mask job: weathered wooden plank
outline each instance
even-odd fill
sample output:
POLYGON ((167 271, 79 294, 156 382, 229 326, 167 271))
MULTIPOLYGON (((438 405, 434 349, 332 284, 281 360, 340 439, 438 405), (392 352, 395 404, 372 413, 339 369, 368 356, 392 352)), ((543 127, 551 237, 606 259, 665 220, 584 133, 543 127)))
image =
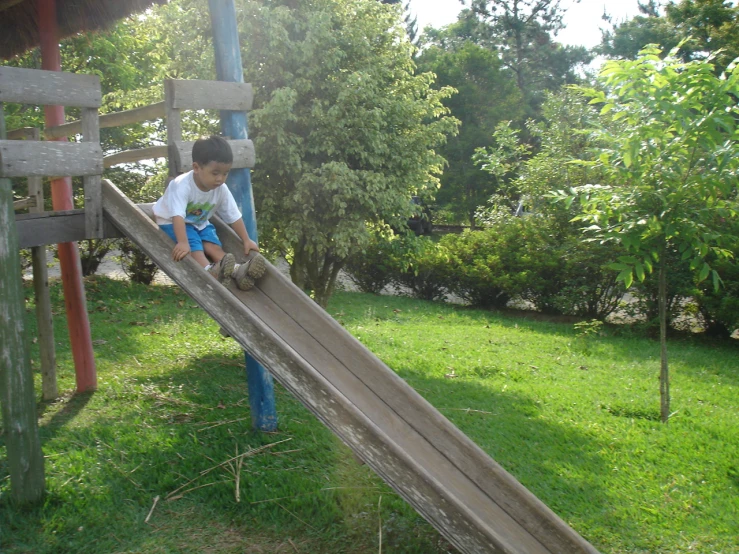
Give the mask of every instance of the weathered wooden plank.
POLYGON ((72 107, 99 108, 101 103, 100 77, 93 75, 77 74, 62 72, 0 66, 0 101, 38 105, 58 105, 72 107))
POLYGON ((161 145, 137 149, 129 150, 116 153, 105 157, 103 161, 105 169, 119 164, 128 163, 132 163, 144 160, 160 158, 166 158, 168 155, 168 147, 165 145, 161 145))
POLYGON ((3 11, 18 4, 25 0, 4 0, 0 1, 0 11, 3 11))
MULTIPOLYGON (((39 438, 33 380, 24 333, 25 308, 18 248, 18 238, 14 222, 13 200, 11 184, 8 179, 0 178, 0 401, 10 480, 11 497, 20 504, 32 504, 41 500, 45 490, 44 461, 39 438)), ((0 138, 5 138, 5 128, 2 104, 0 104, 0 138)))
MULTIPOLYGON (((253 142, 249 139, 243 139, 239 140, 227 140, 233 152, 233 161, 232 168, 252 168, 255 164, 255 152, 253 142)), ((171 150, 174 163, 177 173, 181 173, 190 170, 192 165, 192 148, 195 141, 175 141, 171 150)))
POLYGON ((42 378, 42 397, 45 402, 58 398, 58 390, 56 368, 56 357, 52 315, 48 279, 48 272, 45 246, 32 247, 33 278, 39 347, 40 351, 40 363, 42 378))
POLYGON ((36 206, 36 198, 27 197, 19 200, 14 200, 13 205, 14 210, 21 210, 30 208, 36 206))
MULTIPOLYGON (((106 213, 241 344, 283 384, 454 544, 462 552, 551 553, 567 554, 596 552, 594 548, 568 528, 575 541, 564 541, 537 520, 554 516, 550 511, 530 504, 532 496, 508 474, 506 478, 517 485, 513 493, 523 505, 518 512, 533 511, 529 516, 535 523, 530 526, 514 518, 510 508, 493 494, 501 476, 496 474, 496 464, 478 448, 466 448, 470 460, 462 460, 444 448, 449 444, 464 445, 466 437, 369 352, 364 356, 356 356, 355 340, 335 322, 326 331, 334 341, 319 335, 332 320, 306 296, 303 302, 295 302, 302 293, 270 266, 256 287, 249 291, 239 291, 230 286, 229 291, 241 301, 241 306, 188 260, 178 263, 171 261, 171 243, 119 193, 103 185, 106 213), (425 419, 437 423, 432 433, 421 432, 418 427, 425 419), (493 478, 492 488, 480 482, 493 478), (409 404, 404 409, 396 404, 401 400, 409 404)), ((228 228, 221 226, 219 232, 227 250, 240 251, 238 240, 228 228)), ((500 492, 505 495, 508 491, 503 485, 500 492)))
MULTIPOLYGON (((497 534, 475 520, 457 499, 445 498, 444 486, 417 467, 417 462, 405 454, 402 447, 386 436, 385 432, 370 421, 331 384, 303 359, 272 329, 262 323, 242 301, 207 275, 190 256, 178 263, 171 260, 172 243, 156 226, 150 218, 138 210, 119 192, 103 181, 105 214, 136 243, 153 260, 186 291, 246 349, 328 426, 375 468, 382 466, 381 474, 394 488, 402 490, 405 497, 416 507, 423 506, 427 513, 433 512, 453 536, 455 545, 465 552, 514 552, 497 534)), ((542 552, 540 548, 531 550, 530 554, 542 552)))
MULTIPOLYGON (((387 367, 324 311, 314 310, 314 302, 290 283, 284 283, 277 279, 264 279, 259 282, 259 290, 290 313, 292 319, 322 345, 352 374, 387 403, 387 410, 395 412, 440 452, 453 465, 475 482, 483 493, 496 502, 511 518, 552 552, 569 553, 592 553, 596 550, 452 424, 395 374, 386 372, 387 367)), ((213 221, 226 251, 238 252, 241 248, 238 236, 215 217, 213 221)), ((362 390, 356 385, 352 387, 341 387, 342 392, 359 406, 364 400, 364 393, 348 394, 350 390, 362 390)), ((316 353, 314 347, 302 352, 300 342, 291 340, 289 344, 309 361, 316 353)), ((324 373, 331 368, 331 361, 315 358, 310 364, 324 373)), ((432 454, 419 449, 411 450, 407 452, 417 458, 431 459, 432 454)), ((249 301, 257 313, 264 302, 249 301)), ((262 315, 264 321, 271 321, 270 317, 262 315)), ((288 328, 284 322, 279 326, 288 328)))
POLYGON ((252 109, 253 94, 251 84, 247 83, 201 80, 167 80, 164 85, 171 88, 172 96, 172 108, 193 110, 206 109, 213 109, 235 111, 247 111, 252 109))
MULTIPOLYGON (((87 233, 86 226, 85 210, 71 210, 67 211, 45 212, 41 214, 17 214, 15 219, 18 236, 19 248, 29 248, 43 245, 75 242, 91 238, 87 233)), ((118 231, 116 227, 104 219, 104 238, 120 238, 124 236, 118 231)))
MULTIPOLYGON (((87 234, 93 238, 103 238, 103 215, 101 185, 101 174, 95 175, 87 175, 83 177, 84 193, 85 201, 84 205, 86 214, 86 228, 87 234)), ((97 108, 82 108, 82 139, 84 144, 99 144, 99 125, 98 112, 97 108)))
POLYGON ((7 140, 39 140, 39 131, 37 128, 29 127, 23 127, 7 132, 7 140))
MULTIPOLYGON (((100 128, 108 128, 122 126, 145 121, 160 119, 165 117, 165 102, 163 101, 157 103, 129 110, 99 115, 100 128)), ((44 133, 46 140, 70 136, 78 134, 82 132, 82 124, 81 120, 77 120, 58 126, 45 128, 44 133)))
POLYGON ((101 175, 103 170, 101 145, 97 142, 83 143, 16 141, 2 140, 0 144, 0 176, 7 177, 46 176, 52 177, 67 176, 101 175))
MULTIPOLYGON (((42 378, 42 397, 46 402, 58 398, 58 390, 56 368, 56 356, 49 286, 48 284, 47 251, 45 246, 36 246, 31 249, 32 253, 33 276, 41 370, 42 378)), ((36 214, 44 212, 44 197, 41 177, 29 177, 28 182, 28 193, 36 201, 36 205, 28 211, 36 214)), ((38 139, 39 131, 34 128, 35 133, 33 138, 38 139)))
POLYGON ((182 134, 181 115, 180 110, 173 107, 174 103, 174 94, 172 80, 165 80, 165 106, 168 150, 168 174, 170 178, 176 177, 177 175, 175 159, 176 155, 176 149, 173 144, 182 140, 182 134))

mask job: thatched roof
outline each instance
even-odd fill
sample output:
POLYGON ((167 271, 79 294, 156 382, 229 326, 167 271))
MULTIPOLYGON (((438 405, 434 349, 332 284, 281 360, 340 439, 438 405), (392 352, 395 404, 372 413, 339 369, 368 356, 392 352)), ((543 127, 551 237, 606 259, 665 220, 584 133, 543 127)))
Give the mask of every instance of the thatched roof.
MULTIPOLYGON (((153 4, 164 4, 168 0, 57 0, 57 14, 61 38, 80 32, 99 30, 113 24, 118 20, 136 12, 141 12, 153 4)), ((8 59, 39 45, 38 18, 36 7, 36 0, 0 0, 0 59, 8 59)))

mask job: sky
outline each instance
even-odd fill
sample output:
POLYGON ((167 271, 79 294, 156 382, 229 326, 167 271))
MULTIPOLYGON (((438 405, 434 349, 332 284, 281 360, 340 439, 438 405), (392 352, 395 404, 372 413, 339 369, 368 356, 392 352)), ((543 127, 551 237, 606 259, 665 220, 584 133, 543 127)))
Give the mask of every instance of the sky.
MULTIPOLYGON (((600 43, 601 34, 599 29, 605 25, 601 18, 604 10, 617 22, 628 19, 638 14, 638 0, 581 0, 578 4, 571 0, 562 0, 562 7, 567 9, 564 19, 566 28, 557 35, 558 42, 571 45, 580 45, 590 48, 600 43)), ((463 7, 459 0, 410 0, 411 12, 418 18, 418 28, 420 32, 425 26, 430 25, 437 28, 454 22, 459 12, 463 7)))

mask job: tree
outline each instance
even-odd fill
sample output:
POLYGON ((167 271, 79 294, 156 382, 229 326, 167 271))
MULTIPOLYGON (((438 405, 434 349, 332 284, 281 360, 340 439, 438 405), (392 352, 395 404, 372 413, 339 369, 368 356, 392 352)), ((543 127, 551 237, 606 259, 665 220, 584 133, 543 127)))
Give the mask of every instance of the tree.
POLYGON ((660 48, 652 46, 643 50, 636 60, 612 61, 605 64, 598 78, 602 89, 586 88, 580 89, 611 123, 591 130, 602 144, 596 160, 583 163, 603 170, 612 185, 589 185, 554 195, 572 202, 578 198, 583 212, 577 218, 590 226, 585 229, 592 239, 621 244, 629 252, 612 265, 627 288, 637 279, 641 281, 656 268, 658 275, 661 358, 660 389, 662 422, 667 422, 670 415, 669 376, 666 339, 667 252, 676 249, 701 281, 712 275, 714 287, 719 287, 719 275, 707 261, 709 257, 726 258, 732 255, 724 246, 729 240, 722 232, 721 221, 738 216, 736 173, 739 169, 739 137, 737 97, 739 93, 739 69, 734 65, 723 78, 716 77, 712 60, 681 61, 674 50, 662 60, 660 48))
POLYGON ((612 24, 612 29, 604 33, 599 51, 606 56, 635 59, 642 48, 648 44, 660 44, 668 51, 680 44, 677 55, 684 61, 704 59, 711 54, 718 72, 723 71, 739 54, 739 6, 734 6, 729 0, 684 0, 667 2, 661 15, 655 0, 650 0, 639 4, 641 14, 625 22, 612 24))
POLYGON ((447 117, 441 101, 452 93, 450 89, 433 90, 431 74, 414 75, 412 49, 394 15, 374 4, 357 0, 327 0, 301 4, 287 15, 277 10, 259 10, 261 21, 246 34, 255 38, 252 45, 264 44, 250 56, 264 62, 261 67, 250 64, 247 72, 265 92, 252 117, 257 151, 271 154, 261 158, 254 179, 261 184, 256 196, 262 223, 272 230, 275 241, 291 252, 291 275, 297 284, 313 291, 316 300, 323 305, 332 293, 337 275, 351 251, 361 249, 369 237, 366 226, 388 223, 400 226, 407 218, 411 209, 408 196, 437 188, 443 160, 435 150, 456 127, 455 121, 447 117), (313 52, 322 52, 319 60, 313 52))
MULTIPOLYGON (((406 26, 406 32, 411 43, 415 43, 418 35, 417 17, 412 17, 410 9, 410 0, 407 0, 403 6, 404 13, 405 15, 403 20, 406 26)), ((393 5, 400 4, 402 0, 379 0, 385 4, 389 4, 393 5)))
MULTIPOLYGON (((380 3, 363 0, 237 0, 245 78, 255 89, 254 110, 249 114, 250 136, 255 142, 258 162, 252 176, 262 246, 288 257, 294 282, 312 293, 319 304, 325 304, 333 291, 337 275, 352 252, 360 251, 369 239, 369 227, 390 224, 401 227, 412 212, 410 196, 437 187, 444 160, 435 150, 456 127, 456 120, 447 116, 441 101, 452 93, 451 89, 432 90, 433 75, 415 73, 411 46, 397 12, 380 3)), ((156 10, 169 33, 171 62, 170 71, 184 78, 213 78, 208 32, 201 31, 197 0, 180 0, 156 10), (169 27, 169 21, 178 21, 177 27, 169 27)))
POLYGON ((591 57, 585 48, 564 46, 552 40, 563 27, 562 19, 565 12, 560 5, 560 0, 470 0, 472 12, 490 25, 503 65, 515 72, 517 85, 529 108, 528 117, 535 116, 543 99, 542 90, 554 90, 563 84, 576 82, 577 78, 573 70, 578 64, 590 62, 591 57))
POLYGON ((478 207, 497 190, 498 184, 474 165, 472 158, 476 149, 492 145, 494 128, 501 120, 523 116, 522 100, 511 71, 503 69, 496 53, 473 43, 469 40, 455 40, 465 24, 461 22, 449 27, 437 35, 433 43, 427 44, 418 60, 419 69, 436 73, 438 87, 452 86, 458 93, 444 100, 452 115, 461 121, 460 133, 438 149, 449 164, 441 178, 441 187, 436 197, 437 203, 460 219, 467 220, 472 227, 476 226, 475 213, 478 207))

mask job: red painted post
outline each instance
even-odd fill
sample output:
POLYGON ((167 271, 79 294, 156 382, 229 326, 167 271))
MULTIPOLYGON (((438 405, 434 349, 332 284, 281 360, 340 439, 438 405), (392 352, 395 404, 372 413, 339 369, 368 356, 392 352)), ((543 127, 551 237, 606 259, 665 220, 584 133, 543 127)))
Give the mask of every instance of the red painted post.
MULTIPOLYGON (((93 390, 97 387, 96 369, 93 351, 80 258, 76 243, 58 244, 58 250, 69 333, 75 367, 77 393, 93 390)), ((61 71, 56 0, 37 0, 37 4, 42 60, 42 70, 61 71)), ((64 177, 52 180, 51 184, 52 202, 54 210, 69 210, 74 208, 71 177, 64 177)), ((64 124, 64 106, 45 106, 45 123, 47 127, 64 124)), ((67 140, 63 138, 56 140, 67 140)))

